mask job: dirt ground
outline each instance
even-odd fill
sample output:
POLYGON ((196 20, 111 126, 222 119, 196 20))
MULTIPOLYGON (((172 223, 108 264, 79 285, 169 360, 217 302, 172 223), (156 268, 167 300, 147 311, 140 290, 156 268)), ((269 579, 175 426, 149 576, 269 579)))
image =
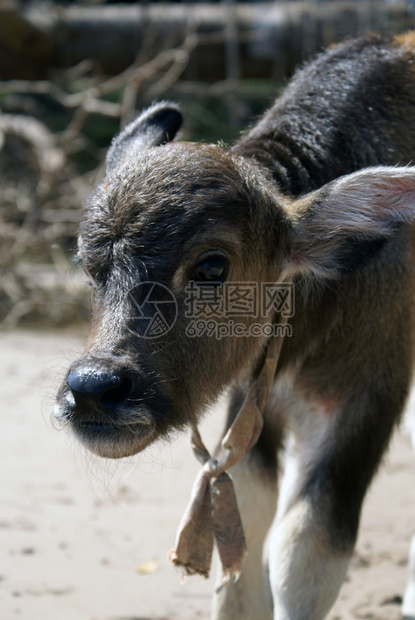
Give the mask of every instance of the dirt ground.
MULTIPOLYGON (((66 433, 57 431, 51 422, 54 391, 65 366, 82 348, 83 337, 72 333, 18 330, 0 336, 0 410, 2 429, 0 436, 0 469, 3 480, 0 490, 0 619, 5 620, 20 618, 32 620, 208 620, 213 579, 193 578, 181 586, 179 576, 167 561, 167 553, 173 544, 177 526, 188 499, 191 486, 198 468, 185 436, 168 445, 156 445, 143 455, 121 462, 105 461, 88 456, 66 433)), ((330 620, 369 619, 398 620, 400 600, 406 581, 408 547, 415 525, 415 461, 408 436, 400 430, 366 501, 360 536, 348 576, 335 607, 329 616, 330 620)), ((220 412, 214 412, 206 423, 203 435, 212 446, 221 425, 220 412)))

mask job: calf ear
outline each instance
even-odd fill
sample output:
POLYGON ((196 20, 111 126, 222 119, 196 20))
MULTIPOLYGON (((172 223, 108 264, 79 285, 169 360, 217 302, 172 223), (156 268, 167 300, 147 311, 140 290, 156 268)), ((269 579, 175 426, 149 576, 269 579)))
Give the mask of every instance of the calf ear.
POLYGON ((159 146, 173 140, 181 126, 182 122, 182 115, 179 106, 173 103, 167 102, 162 102, 152 106, 146 110, 136 119, 126 126, 124 130, 114 138, 107 154, 106 162, 107 172, 109 172, 123 161, 133 156, 137 153, 151 147, 159 146))
POLYGON ((292 226, 289 236, 289 273, 301 273, 331 278, 356 270, 373 258, 388 240, 403 226, 411 224, 415 221, 415 167, 397 168, 378 167, 366 169, 339 179, 294 203, 291 220, 292 226))

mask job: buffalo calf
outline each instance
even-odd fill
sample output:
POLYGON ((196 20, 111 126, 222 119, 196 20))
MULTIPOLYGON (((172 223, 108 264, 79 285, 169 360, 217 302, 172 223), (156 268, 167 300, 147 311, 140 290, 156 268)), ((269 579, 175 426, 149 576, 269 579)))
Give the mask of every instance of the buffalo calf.
MULTIPOLYGON (((227 389, 230 395, 229 424, 234 418, 248 390, 258 376, 272 339, 284 337, 271 394, 263 413, 264 427, 257 443, 232 470, 248 548, 240 579, 215 597, 213 617, 219 620, 321 620, 328 613, 344 580, 357 535, 362 502, 404 408, 412 380, 414 353, 415 168, 409 166, 415 159, 415 34, 386 39, 376 36, 344 43, 326 52, 299 71, 269 111, 231 147, 174 141, 182 120, 178 106, 165 102, 151 107, 114 139, 107 156, 107 175, 83 208, 79 234, 79 256, 93 286, 93 321, 85 353, 73 363, 59 392, 56 414, 90 450, 103 457, 118 458, 137 453, 157 439, 196 424, 205 409, 227 389), (263 545, 268 533, 269 586, 262 567, 263 545)), ((403 603, 406 616, 415 618, 414 583, 403 603)))

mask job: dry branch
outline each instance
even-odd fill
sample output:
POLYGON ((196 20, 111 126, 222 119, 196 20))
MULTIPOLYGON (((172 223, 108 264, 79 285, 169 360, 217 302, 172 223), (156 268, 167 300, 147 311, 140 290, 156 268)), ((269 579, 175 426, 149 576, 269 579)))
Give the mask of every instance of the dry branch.
POLYGON ((80 207, 89 191, 92 177, 100 174, 100 167, 86 180, 67 157, 90 142, 83 129, 90 115, 122 120, 129 119, 136 114, 135 107, 137 95, 145 93, 150 96, 160 95, 181 76, 198 41, 198 37, 190 31, 179 47, 163 50, 154 58, 143 64, 135 62, 119 75, 109 78, 88 75, 94 67, 91 63, 84 63, 65 72, 61 88, 46 80, 35 81, 13 80, 0 84, 3 92, 28 95, 46 95, 65 109, 71 118, 64 130, 54 134, 40 121, 27 116, 6 114, 0 115, 0 209, 0 327, 10 328, 24 317, 44 317, 51 323, 60 323, 86 316, 89 296, 83 284, 74 286, 72 278, 68 274, 68 248, 74 248, 80 207), (77 92, 71 92, 73 79, 82 80, 84 88, 77 92), (115 91, 121 93, 119 103, 110 102, 104 98, 115 91))

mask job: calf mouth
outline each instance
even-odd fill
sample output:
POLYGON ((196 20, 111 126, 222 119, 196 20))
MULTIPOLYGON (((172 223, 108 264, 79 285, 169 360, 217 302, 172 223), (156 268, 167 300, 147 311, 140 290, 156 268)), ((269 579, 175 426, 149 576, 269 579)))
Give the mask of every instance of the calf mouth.
POLYGON ((152 413, 139 407, 125 412, 119 411, 105 412, 92 409, 80 408, 73 404, 70 393, 63 393, 55 406, 54 415, 60 425, 69 428, 74 435, 88 450, 104 458, 121 458, 137 454, 143 450, 158 437, 157 424, 152 413))
POLYGON ((143 450, 163 432, 163 428, 168 424, 172 408, 171 400, 162 394, 146 379, 128 371, 111 368, 101 361, 92 363, 89 359, 87 363, 78 363, 73 367, 59 390, 54 412, 55 417, 62 426, 68 427, 82 444, 95 454, 107 458, 120 458, 133 455, 143 450))
POLYGON ((104 421, 98 422, 94 420, 84 419, 78 420, 71 422, 71 428, 76 438, 92 452, 104 458, 121 458, 137 454, 143 450, 157 438, 156 423, 131 422, 123 424, 118 422, 104 421))

